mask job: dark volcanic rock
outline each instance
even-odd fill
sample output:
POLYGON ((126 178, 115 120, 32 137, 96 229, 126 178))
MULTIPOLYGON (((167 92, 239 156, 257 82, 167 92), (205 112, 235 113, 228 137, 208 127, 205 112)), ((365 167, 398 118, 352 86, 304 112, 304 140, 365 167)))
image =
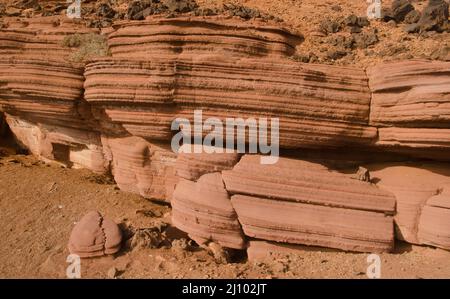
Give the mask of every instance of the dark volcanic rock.
POLYGON ((321 32, 325 34, 329 34, 338 32, 340 30, 341 26, 337 21, 331 20, 325 19, 327 20, 324 20, 320 23, 319 28, 320 32, 321 32))
POLYGON ((409 0, 394 0, 391 7, 392 15, 392 16, 396 21, 397 22, 401 22, 404 20, 408 13, 415 10, 414 6, 411 4, 409 0))
POLYGON ((197 3, 193 0, 145 0, 143 1, 134 1, 129 5, 127 15, 129 20, 141 20, 145 19, 148 15, 165 14, 170 14, 172 15, 180 13, 187 13, 193 11, 198 8, 197 3))
POLYGON ((420 20, 421 16, 421 13, 419 11, 415 10, 409 12, 406 16, 404 20, 405 23, 410 24, 416 23, 420 20))
POLYGON ((448 30, 449 5, 446 1, 442 0, 430 0, 427 6, 422 13, 420 20, 418 21, 418 25, 421 32, 426 31, 436 31, 440 32, 448 30))
POLYGON ((359 48, 363 49, 378 43, 379 39, 378 38, 377 31, 375 30, 371 30, 371 31, 363 33, 356 34, 352 35, 354 36, 354 41, 357 48, 359 48))
POLYGON ((107 3, 102 3, 98 6, 97 11, 97 16, 103 17, 111 19, 112 18, 116 15, 116 11, 110 7, 107 3))

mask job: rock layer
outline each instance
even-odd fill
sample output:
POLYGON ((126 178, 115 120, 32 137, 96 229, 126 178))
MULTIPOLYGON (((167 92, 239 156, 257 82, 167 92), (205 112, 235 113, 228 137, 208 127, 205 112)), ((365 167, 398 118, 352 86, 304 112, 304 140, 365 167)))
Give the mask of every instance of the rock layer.
POLYGON ((450 62, 418 60, 382 64, 368 69, 369 83, 372 93, 370 120, 370 125, 381 126, 391 126, 417 128, 450 128, 450 62))
POLYGON ((100 121, 110 120, 126 129, 132 135, 158 140, 168 140, 172 134, 171 124, 178 116, 193 121, 194 110, 202 110, 204 119, 214 117, 225 122, 226 118, 280 118, 280 146, 284 148, 340 146, 348 144, 370 144, 376 137, 376 129, 367 126, 370 100, 364 72, 349 68, 335 68, 287 63, 283 62, 276 63, 248 60, 224 63, 198 62, 154 59, 150 62, 131 60, 108 59, 89 64, 86 69, 85 98, 93 107, 102 113, 93 115, 100 121))
POLYGON ((228 192, 232 194, 231 200, 245 234, 251 237, 279 242, 320 246, 355 251, 390 251, 393 247, 393 218, 385 214, 393 214, 395 210, 395 199, 393 195, 377 188, 368 183, 350 179, 344 175, 331 172, 321 165, 300 161, 281 158, 276 165, 260 165, 258 156, 244 156, 232 171, 223 171, 223 178, 228 192))
POLYGON ((140 22, 131 21, 119 22, 115 23, 116 31, 109 36, 109 45, 113 56, 123 58, 129 57, 131 53, 135 56, 146 58, 155 54, 163 56, 169 55, 179 57, 207 56, 222 57, 229 55, 236 57, 266 57, 270 56, 277 57, 292 56, 295 52, 295 47, 302 41, 302 37, 292 33, 288 29, 251 22, 239 22, 219 17, 203 17, 199 18, 189 17, 179 17, 168 19, 151 19, 140 22))
POLYGON ((106 137, 102 137, 102 143, 105 156, 110 165, 111 170, 115 180, 119 188, 127 192, 137 193, 146 198, 156 199, 165 201, 166 197, 166 182, 173 170, 172 168, 176 158, 175 154, 170 150, 165 147, 150 143, 143 139, 138 137, 110 138, 106 137))
POLYGON ((439 190, 440 194, 434 196, 428 199, 425 206, 422 209, 418 226, 418 238, 421 243, 430 245, 450 250, 450 185, 448 185, 441 190, 439 190))

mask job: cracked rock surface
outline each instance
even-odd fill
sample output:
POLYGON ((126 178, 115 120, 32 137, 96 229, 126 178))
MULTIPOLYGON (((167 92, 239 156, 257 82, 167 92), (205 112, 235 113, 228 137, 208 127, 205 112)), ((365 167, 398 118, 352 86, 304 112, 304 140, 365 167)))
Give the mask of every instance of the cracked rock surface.
POLYGON ((88 213, 76 224, 71 233, 68 246, 70 253, 78 255, 83 258, 95 257, 117 253, 121 249, 122 234, 118 225, 108 218, 104 218, 98 211, 93 211, 88 213))

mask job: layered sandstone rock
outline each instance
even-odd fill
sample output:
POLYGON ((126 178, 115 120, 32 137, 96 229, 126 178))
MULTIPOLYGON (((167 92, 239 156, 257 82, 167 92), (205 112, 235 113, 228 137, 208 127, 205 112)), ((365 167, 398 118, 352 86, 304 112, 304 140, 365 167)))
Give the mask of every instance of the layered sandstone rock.
POLYGON ((413 60, 394 63, 381 64, 368 69, 369 83, 372 93, 370 120, 370 124, 378 126, 391 126, 417 128, 450 128, 450 62, 419 60, 413 60))
POLYGON ((146 198, 162 200, 166 200, 166 183, 169 179, 169 175, 173 173, 173 164, 175 163, 176 155, 171 150, 166 147, 150 143, 144 139, 132 136, 134 137, 112 138, 102 137, 102 141, 105 158, 109 162, 113 176, 120 189, 125 191, 139 194, 146 198))
POLYGON ((223 170, 229 170, 233 168, 235 164, 237 164, 240 158, 240 154, 233 152, 228 153, 223 149, 224 153, 216 153, 220 149, 212 147, 208 148, 204 147, 202 149, 198 148, 199 153, 197 153, 194 145, 185 144, 181 147, 177 156, 176 165, 176 174, 178 177, 192 181, 197 181, 202 175, 210 173, 219 172, 223 170))
MULTIPOLYGON (((443 165, 438 167, 395 165, 368 167, 372 179, 379 187, 330 170, 319 164, 299 160, 306 149, 314 152, 315 161, 342 164, 342 160, 366 161, 366 153, 394 152, 435 160, 450 160, 449 63, 414 60, 380 65, 365 71, 359 68, 298 63, 290 58, 303 37, 284 28, 256 22, 246 22, 218 17, 183 17, 167 19, 152 18, 141 22, 120 22, 106 30, 112 57, 92 60, 86 65, 66 62, 76 49, 62 46, 62 40, 70 34, 92 32, 81 25, 60 17, 8 20, 0 33, 0 108, 17 140, 43 159, 55 160, 72 167, 85 167, 99 173, 111 171, 121 190, 137 193, 147 198, 172 201, 174 224, 200 243, 214 242, 229 248, 244 249, 247 245, 245 236, 285 244, 313 245, 356 251, 390 251, 393 246, 393 214, 400 238, 412 243, 431 245, 449 249, 447 190, 442 188, 449 182, 450 175, 443 165), (280 131, 278 144, 282 155, 289 154, 293 159, 281 158, 276 165, 260 165, 260 156, 241 156, 236 153, 188 153, 186 144, 178 153, 171 152, 170 143, 175 132, 172 127, 174 120, 187 119, 193 125, 194 111, 202 111, 202 121, 212 117, 226 124, 227 118, 256 119, 267 118, 270 130, 272 117, 279 119, 280 131)), ((98 213, 85 220, 89 235, 84 239, 74 232, 71 251, 89 255, 99 255, 117 250, 117 238, 102 239, 101 232, 111 231, 98 213)), ((398 157, 379 155, 385 161, 398 157)), ((256 136, 247 131, 247 141, 256 136)))
POLYGON ((171 204, 173 209, 172 216, 172 222, 180 229, 188 233, 191 238, 195 240, 200 244, 211 242, 215 242, 224 247, 230 248, 241 249, 245 248, 245 241, 236 213, 232 207, 228 193, 223 184, 221 173, 212 173, 206 174, 199 178, 197 182, 194 182, 183 179, 177 184, 171 204))
POLYGON ((276 165, 260 165, 258 156, 244 156, 232 171, 223 171, 223 179, 228 192, 232 194, 231 200, 245 234, 251 237, 279 242, 321 246, 356 251, 390 251, 393 247, 393 218, 386 214, 393 214, 395 210, 395 199, 393 195, 367 183, 351 179, 344 175, 331 172, 323 166, 302 161, 281 158, 276 165))
MULTIPOLYGON (((396 232, 396 237, 401 240, 416 244, 425 244, 436 245, 427 242, 427 239, 422 240, 418 237, 419 223, 425 230, 425 235, 427 227, 436 227, 434 221, 430 216, 430 212, 435 208, 427 206, 430 199, 437 195, 444 186, 450 182, 450 175, 449 166, 443 163, 439 164, 416 164, 410 163, 405 165, 400 163, 392 164, 387 164, 382 164, 368 165, 367 167, 370 171, 372 179, 379 187, 394 194, 397 202, 397 211, 395 216, 396 232)), ((444 209, 442 215, 434 219, 445 223, 449 219, 444 209)), ((438 230, 434 232, 439 236, 438 230)), ((446 198, 444 195, 440 198, 446 198)))
POLYGON ((22 117, 24 119, 38 123, 44 123, 75 128, 87 128, 91 119, 86 119, 89 115, 80 116, 84 111, 79 102, 83 94, 83 83, 84 79, 83 74, 84 69, 82 65, 75 65, 62 61, 53 61, 49 60, 16 58, 18 59, 11 59, 0 62, 0 109, 11 114, 22 117))
POLYGON ((44 160, 57 161, 68 167, 81 168, 86 168, 100 174, 107 172, 106 163, 102 151, 102 146, 99 134, 88 130, 73 129, 65 127, 42 124, 37 124, 23 120, 22 118, 6 114, 6 120, 17 142, 23 147, 29 149, 31 153, 44 160))
POLYGON ((287 29, 256 22, 236 22, 236 20, 219 17, 176 17, 178 18, 162 19, 152 18, 141 22, 131 21, 118 22, 113 26, 118 29, 110 35, 109 44, 112 53, 114 57, 128 58, 131 54, 135 57, 142 57, 146 60, 154 55, 163 56, 190 57, 206 56, 219 57, 231 56, 236 57, 281 57, 294 55, 296 46, 303 40, 300 35, 292 33, 287 29))
POLYGON ((169 140, 172 134, 171 124, 178 116, 193 121, 195 110, 202 110, 203 119, 214 117, 225 122, 227 118, 270 118, 280 118, 280 146, 284 148, 313 147, 329 147, 353 144, 370 144, 376 137, 376 128, 367 127, 370 97, 364 72, 349 68, 335 68, 283 62, 273 63, 266 61, 243 60, 219 63, 153 59, 150 61, 106 59, 89 64, 86 69, 85 98, 94 108, 94 116, 100 121, 110 121, 122 127, 130 134, 154 140, 169 140))
POLYGON ((430 245, 450 250, 450 185, 448 185, 441 190, 439 190, 440 194, 432 197, 427 200, 426 204, 422 209, 418 226, 418 238, 421 243, 430 245))
POLYGON ((99 212, 93 211, 85 215, 75 226, 72 231, 69 241, 68 247, 71 254, 76 254, 82 258, 94 257, 113 254, 119 251, 121 247, 122 234, 117 224, 116 224, 111 220, 102 216, 99 212))
POLYGON ((67 19, 56 17, 43 17, 32 19, 6 19, 6 28, 0 29, 0 110, 8 114, 7 121, 17 140, 34 154, 44 159, 54 160, 69 166, 88 168, 98 173, 102 173, 106 171, 101 147, 100 132, 94 129, 96 126, 90 113, 90 109, 83 100, 84 65, 68 61, 75 49, 63 46, 64 37, 77 33, 87 33, 92 31, 67 19))
POLYGON ((426 158, 449 159, 450 138, 449 140, 450 128, 450 63, 439 61, 413 60, 379 65, 368 69, 369 83, 372 93, 370 120, 370 125, 379 127, 379 138, 376 145, 392 150, 413 153, 418 156, 426 158))
POLYGON ((4 28, 0 29, 0 58, 9 57, 38 58, 44 61, 50 60, 66 61, 75 50, 75 49, 63 46, 63 41, 66 36, 78 33, 83 34, 96 31, 88 28, 83 25, 67 18, 62 18, 58 16, 49 16, 51 17, 28 18, 24 19, 16 18, 10 18, 6 19, 4 28))

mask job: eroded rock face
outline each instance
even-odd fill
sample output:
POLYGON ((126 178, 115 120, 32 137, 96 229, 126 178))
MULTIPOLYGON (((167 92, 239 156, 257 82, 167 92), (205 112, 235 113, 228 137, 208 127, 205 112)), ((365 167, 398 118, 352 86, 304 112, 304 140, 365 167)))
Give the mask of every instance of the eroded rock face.
POLYGON ((76 254, 82 258, 96 257, 106 255, 113 254, 119 251, 121 246, 122 236, 120 229, 112 220, 103 217, 99 212, 94 211, 87 214, 77 223, 73 229, 70 237, 68 246, 71 254, 76 254))
POLYGON ((331 172, 323 166, 296 160, 282 159, 275 165, 260 165, 257 156, 244 156, 232 171, 223 171, 223 177, 226 188, 232 195, 231 200, 246 235, 256 238, 281 242, 329 247, 355 251, 390 251, 393 247, 393 218, 385 214, 393 214, 395 210, 395 197, 388 192, 383 191, 368 183, 351 179, 341 174, 331 172))
POLYGON ((41 124, 37 124, 21 119, 23 118, 6 114, 6 120, 18 143, 23 147, 28 149, 31 153, 44 160, 49 160, 59 162, 68 167, 79 168, 87 168, 98 174, 104 174, 108 170, 102 150, 102 146, 99 134, 95 132, 51 125, 41 124))
POLYGON ((113 57, 127 58, 131 55, 148 60, 149 55, 154 56, 186 58, 192 58, 200 56, 206 56, 223 58, 231 54, 234 58, 243 57, 282 57, 294 55, 296 45, 301 43, 302 39, 300 35, 292 33, 286 29, 255 22, 239 22, 221 17, 179 17, 167 19, 158 19, 154 18, 140 22, 117 22, 114 26, 118 29, 109 36, 109 44, 113 57))
POLYGON ((224 247, 239 249, 245 248, 245 240, 236 213, 231 204, 229 196, 223 184, 221 173, 206 174, 199 178, 197 182, 194 182, 183 179, 179 181, 174 192, 172 202, 173 213, 172 214, 172 222, 180 229, 189 233, 190 237, 200 244, 211 242, 215 242, 224 247))
MULTIPOLYGON (((195 153, 194 146, 188 145, 183 145, 179 150, 176 163, 176 174, 178 177, 192 181, 197 181, 202 175, 215 172, 220 172, 224 170, 230 170, 236 165, 239 160, 241 155, 235 152, 229 153, 215 153, 215 148, 210 149, 211 153, 204 152, 200 153, 195 153)), ((206 151, 210 151, 207 148, 206 151)))
POLYGON ((376 126, 390 126, 416 128, 450 128, 450 62, 444 62, 421 60, 413 60, 386 64, 382 64, 368 69, 369 83, 372 93, 370 120, 370 124, 376 126))
POLYGON ((372 93, 370 120, 370 125, 377 126, 379 135, 376 145, 391 151, 410 153, 423 158, 448 159, 449 148, 450 91, 450 62, 433 62, 422 60, 414 60, 380 65, 368 69, 369 83, 372 93))
MULTIPOLYGON (((137 193, 147 198, 171 201, 173 206, 173 222, 200 244, 213 244, 225 248, 246 249, 248 237, 289 244, 314 245, 356 251, 379 252, 392 250, 394 241, 394 216, 400 238, 412 243, 449 248, 447 229, 449 219, 445 187, 450 175, 446 170, 423 174, 427 167, 401 164, 413 178, 403 177, 392 165, 383 169, 367 167, 359 180, 300 158, 303 150, 316 151, 316 161, 365 160, 362 151, 401 154, 404 160, 410 156, 438 160, 450 160, 449 63, 416 60, 378 65, 366 70, 350 67, 330 66, 300 63, 290 59, 303 37, 284 28, 253 21, 243 22, 233 18, 193 16, 167 19, 151 18, 141 22, 130 21, 120 22, 105 30, 112 57, 95 58, 87 64, 66 62, 75 49, 61 45, 64 38, 75 33, 94 32, 58 16, 26 20, 9 20, 0 33, 0 109, 16 138, 34 154, 44 159, 55 160, 72 167, 85 167, 99 173, 111 173, 121 190, 137 193), (288 155, 294 158, 281 157, 276 165, 260 165, 260 157, 233 153, 217 154, 173 152, 169 145, 174 134, 170 126, 177 117, 192 121, 195 110, 202 110, 203 120, 212 117, 224 121, 228 118, 279 118, 281 155, 288 155)), ((118 235, 114 225, 96 213, 90 213, 74 230, 70 245, 73 251, 88 256, 118 251, 118 235)), ((398 1, 400 18, 410 9, 406 1, 398 1)), ((392 160, 395 155, 385 155, 381 161, 392 160)))
POLYGON ((166 182, 173 172, 172 168, 176 158, 176 156, 169 148, 150 143, 144 139, 133 136, 134 137, 114 138, 102 137, 102 142, 104 154, 106 159, 109 163, 114 178, 120 189, 125 191, 139 194, 144 197, 153 199, 164 200, 167 198, 166 193, 166 182))
POLYGON ((103 113, 94 115, 100 122, 108 119, 120 126, 133 135, 155 140, 169 140, 172 134, 171 124, 178 116, 193 121, 194 110, 202 110, 203 118, 215 117, 225 122, 227 117, 244 118, 275 117, 280 118, 280 146, 284 148, 339 146, 350 144, 370 144, 376 137, 376 128, 368 126, 369 107, 370 97, 364 72, 350 68, 336 68, 304 64, 294 65, 290 62, 271 63, 267 61, 243 60, 225 63, 213 62, 196 62, 176 60, 159 60, 155 58, 152 62, 129 60, 105 60, 89 64, 86 69, 85 98, 96 109, 103 113))
POLYGON ((426 204, 422 209, 418 226, 418 238, 421 243, 430 245, 450 250, 450 184, 439 190, 439 194, 432 197, 427 200, 426 204))
POLYGON ((447 164, 417 164, 403 165, 398 163, 396 164, 388 164, 368 165, 372 178, 379 187, 390 192, 395 195, 397 205, 395 219, 397 238, 415 244, 426 244, 438 246, 441 239, 442 243, 441 247, 446 247, 448 244, 446 240, 445 233, 440 240, 440 229, 430 233, 430 228, 436 228, 436 223, 443 223, 442 230, 446 227, 445 223, 448 219, 445 208, 446 193, 441 193, 443 188, 450 183, 450 172, 447 164), (419 233, 419 227, 423 228, 421 233, 419 233), (434 214, 435 217, 429 217, 434 214), (419 237, 419 235, 426 237, 419 237))

